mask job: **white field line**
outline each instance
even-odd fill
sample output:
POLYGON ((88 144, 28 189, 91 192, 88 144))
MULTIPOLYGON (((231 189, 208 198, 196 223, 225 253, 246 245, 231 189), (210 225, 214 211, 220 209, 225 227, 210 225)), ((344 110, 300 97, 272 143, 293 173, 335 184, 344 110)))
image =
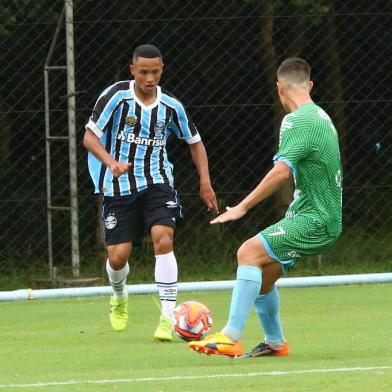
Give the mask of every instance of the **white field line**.
POLYGON ((371 371, 392 370, 392 366, 371 366, 367 367, 360 367, 330 368, 310 369, 287 371, 254 372, 248 373, 226 374, 199 375, 191 376, 180 376, 158 377, 132 378, 111 379, 93 380, 72 380, 64 381, 42 382, 27 384, 0 384, 0 389, 11 388, 29 388, 42 387, 59 386, 72 385, 95 384, 137 383, 138 382, 175 381, 198 380, 207 379, 232 378, 270 376, 283 376, 307 374, 325 374, 329 373, 362 372, 371 371))

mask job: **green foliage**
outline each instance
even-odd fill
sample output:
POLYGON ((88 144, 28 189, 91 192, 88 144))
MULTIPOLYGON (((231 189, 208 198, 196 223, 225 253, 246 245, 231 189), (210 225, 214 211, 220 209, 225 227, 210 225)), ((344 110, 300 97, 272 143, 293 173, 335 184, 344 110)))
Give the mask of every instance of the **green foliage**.
POLYGON ((325 13, 329 11, 330 7, 329 2, 325 0, 290 0, 286 1, 278 0, 273 1, 267 0, 243 0, 244 4, 262 5, 260 6, 272 5, 277 8, 283 5, 291 5, 294 9, 304 11, 308 13, 325 13))
POLYGON ((56 23, 58 19, 62 6, 62 2, 55 2, 48 0, 4 0, 0 5, 0 38, 4 38, 8 36, 16 26, 18 23, 56 23))
POLYGON ((268 4, 272 4, 274 7, 278 7, 282 4, 282 0, 276 0, 272 2, 268 0, 243 0, 244 3, 247 4, 259 5, 264 6, 268 4))
MULTIPOLYGON (((64 0, 3 0, 0 4, 0 38, 7 37, 11 32, 15 24, 22 23, 42 23, 46 24, 57 23, 62 7, 63 9, 64 0)), ((94 2, 96 0, 73 0, 73 6, 75 10, 80 5, 90 2, 94 2)))
POLYGON ((330 10, 330 6, 327 1, 323 0, 316 1, 314 0, 290 0, 290 4, 294 7, 296 8, 296 10, 305 12, 308 14, 325 14, 330 10))
POLYGON ((309 23, 316 26, 320 25, 322 21, 322 16, 326 15, 330 11, 331 7, 329 4, 327 5, 328 2, 321 0, 322 1, 306 0, 291 0, 290 2, 295 9, 295 13, 306 15, 305 20, 309 23))
POLYGON ((10 31, 10 25, 16 22, 16 16, 12 14, 10 8, 4 5, 5 4, 0 4, 0 38, 3 38, 9 35, 10 31))
POLYGON ((289 7, 291 13, 295 15, 299 15, 303 16, 308 23, 316 25, 320 24, 321 20, 321 17, 329 12, 331 8, 331 2, 326 0, 291 0, 285 1, 277 0, 273 1, 265 0, 243 0, 245 4, 254 5, 264 7, 269 6, 269 10, 270 9, 276 10, 276 13, 279 14, 282 7, 289 7))

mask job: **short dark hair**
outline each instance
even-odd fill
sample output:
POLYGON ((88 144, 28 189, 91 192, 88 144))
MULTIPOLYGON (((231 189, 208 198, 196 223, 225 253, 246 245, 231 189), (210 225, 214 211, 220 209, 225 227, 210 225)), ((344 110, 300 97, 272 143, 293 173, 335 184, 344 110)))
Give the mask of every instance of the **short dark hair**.
POLYGON ((286 59, 282 62, 277 71, 278 80, 281 79, 285 79, 289 83, 298 84, 302 84, 309 81, 310 79, 311 68, 307 62, 301 58, 294 57, 286 59))
POLYGON ((134 51, 133 54, 133 62, 134 62, 139 58, 137 57, 152 58, 160 58, 162 61, 162 56, 160 51, 156 46, 149 44, 139 45, 134 51))

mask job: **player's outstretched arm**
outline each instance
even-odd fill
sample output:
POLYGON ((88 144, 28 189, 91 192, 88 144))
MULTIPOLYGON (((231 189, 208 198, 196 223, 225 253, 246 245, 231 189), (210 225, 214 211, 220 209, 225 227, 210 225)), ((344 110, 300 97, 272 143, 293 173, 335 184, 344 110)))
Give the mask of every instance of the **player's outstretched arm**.
POLYGON ((255 206, 278 190, 283 184, 291 178, 291 171, 287 164, 278 160, 274 166, 266 175, 254 190, 237 205, 231 208, 227 206, 227 211, 214 219, 210 222, 211 224, 222 223, 239 219, 247 213, 247 211, 255 206))
POLYGON ((202 201, 206 204, 209 211, 219 212, 215 193, 212 187, 209 174, 208 161, 207 154, 203 142, 199 140, 199 142, 189 145, 189 146, 193 161, 197 169, 199 175, 200 181, 200 197, 202 201))
POLYGON ((93 131, 87 128, 84 136, 83 143, 84 147, 89 151, 105 165, 109 168, 115 177, 118 177, 122 174, 127 172, 132 165, 132 163, 122 163, 117 161, 106 151, 93 131))

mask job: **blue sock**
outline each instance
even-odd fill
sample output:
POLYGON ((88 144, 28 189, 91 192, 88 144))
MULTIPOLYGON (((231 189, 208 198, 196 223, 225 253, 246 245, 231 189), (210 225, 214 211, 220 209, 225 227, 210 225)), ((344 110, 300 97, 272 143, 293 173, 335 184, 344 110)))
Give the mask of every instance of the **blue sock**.
POLYGON ((279 306, 280 300, 278 291, 275 285, 271 291, 264 295, 260 295, 256 298, 255 303, 256 311, 261 323, 264 330, 266 342, 278 346, 283 346, 285 342, 281 325, 280 317, 279 312, 279 306))
POLYGON ((237 278, 235 286, 233 290, 229 316, 228 322, 224 328, 223 331, 227 336, 235 340, 240 340, 251 309, 260 291, 262 280, 261 270, 257 267, 251 266, 239 266, 237 270, 237 278))

